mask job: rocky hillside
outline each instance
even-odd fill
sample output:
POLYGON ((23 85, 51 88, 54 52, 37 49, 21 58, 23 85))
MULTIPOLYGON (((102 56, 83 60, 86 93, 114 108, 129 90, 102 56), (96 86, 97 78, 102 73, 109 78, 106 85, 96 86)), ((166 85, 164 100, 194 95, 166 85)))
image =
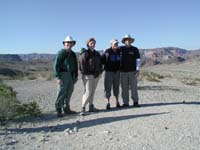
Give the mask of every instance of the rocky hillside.
MULTIPOLYGON (((140 49, 140 51, 142 59, 142 65, 146 66, 150 66, 160 64, 181 63, 179 62, 181 62, 198 58, 200 58, 200 49, 196 50, 189 50, 173 47, 163 47, 165 48, 146 49, 140 49)), ((20 55, 14 54, 0 54, 0 60, 1 62, 10 61, 36 61, 40 60, 45 61, 53 61, 56 55, 57 54, 40 54, 34 53, 32 54, 18 54, 20 55)), ((77 53, 77 57, 79 55, 78 51, 77 53)))
POLYGON ((165 64, 178 63, 182 62, 196 58, 200 58, 200 50, 189 50, 172 47, 166 47, 164 48, 146 49, 140 49, 140 51, 142 58, 142 64, 146 66, 148 66, 160 64, 165 64))
POLYGON ((24 61, 40 60, 50 60, 50 61, 54 60, 54 59, 56 55, 54 54, 43 54, 34 53, 30 54, 20 54, 19 57, 24 61))
POLYGON ((4 62, 13 61, 22 61, 22 60, 19 55, 15 54, 0 54, 0 62, 4 62))

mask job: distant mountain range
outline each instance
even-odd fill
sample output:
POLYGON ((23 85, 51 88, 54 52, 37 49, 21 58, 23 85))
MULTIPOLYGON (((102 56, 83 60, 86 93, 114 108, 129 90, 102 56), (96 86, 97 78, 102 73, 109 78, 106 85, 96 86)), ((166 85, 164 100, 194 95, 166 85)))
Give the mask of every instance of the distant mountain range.
MULTIPOLYGON (((162 47, 164 48, 146 49, 140 49, 140 52, 142 60, 142 65, 146 66, 153 65, 171 63, 177 63, 186 61, 198 58, 200 58, 200 49, 196 50, 189 50, 173 47, 162 47)), ((19 61, 35 61, 40 60, 49 61, 53 61, 56 55, 57 54, 42 54, 34 53, 32 54, 0 54, 0 62, 19 61)), ((79 55, 79 53, 76 54, 79 55)))
POLYGON ((142 60, 142 64, 146 66, 161 64, 179 63, 182 62, 198 58, 200 58, 200 49, 196 50, 189 50, 173 47, 164 47, 164 48, 146 49, 140 49, 141 56, 142 60))

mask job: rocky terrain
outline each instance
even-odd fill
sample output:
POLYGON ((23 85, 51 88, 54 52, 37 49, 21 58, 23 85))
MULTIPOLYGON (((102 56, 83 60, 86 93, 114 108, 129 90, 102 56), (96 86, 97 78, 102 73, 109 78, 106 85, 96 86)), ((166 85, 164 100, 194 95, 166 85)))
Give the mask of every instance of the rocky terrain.
MULTIPOLYGON (((18 100, 25 102, 36 101, 40 106, 44 114, 43 116, 36 118, 31 118, 11 123, 5 127, 1 127, 0 134, 0 149, 28 149, 32 150, 39 149, 65 149, 70 150, 95 149, 99 150, 106 149, 117 150, 115 149, 126 150, 134 149, 151 150, 155 150, 159 149, 166 150, 187 150, 191 149, 195 150, 199 150, 200 140, 200 110, 199 112, 200 104, 200 61, 190 61, 179 64, 165 65, 159 65, 148 67, 143 67, 141 71, 153 72, 162 76, 156 80, 149 80, 140 77, 138 85, 141 108, 136 108, 130 107, 126 109, 122 108, 117 109, 113 107, 110 111, 105 110, 106 101, 104 100, 103 75, 98 85, 95 96, 95 106, 100 109, 100 113, 92 113, 86 116, 72 115, 61 118, 57 118, 54 109, 54 105, 56 93, 56 82, 53 80, 27 80, 23 81, 19 80, 13 80, 5 81, 8 85, 12 86, 17 93, 18 100)), ((76 84, 71 101, 71 108, 79 112, 81 108, 81 100, 83 92, 83 86, 80 78, 76 84)), ((114 100, 112 96, 111 102, 111 106, 114 107, 114 100)), ((119 102, 122 104, 121 97, 119 102)), ((132 106, 132 99, 130 103, 132 106)))

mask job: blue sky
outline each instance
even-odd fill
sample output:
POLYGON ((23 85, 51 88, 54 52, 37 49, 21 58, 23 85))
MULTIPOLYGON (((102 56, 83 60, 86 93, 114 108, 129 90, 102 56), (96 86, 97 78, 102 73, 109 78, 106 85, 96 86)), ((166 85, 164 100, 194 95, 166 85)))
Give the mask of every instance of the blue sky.
POLYGON ((200 4, 200 0, 97 0, 26 0, 0 0, 0 53, 57 53, 57 51, 63 47, 62 42, 67 35, 71 35, 78 43, 73 47, 74 51, 79 51, 81 47, 85 47, 86 40, 90 37, 95 37, 97 42, 96 47, 97 50, 101 50, 109 47, 111 38, 116 38, 120 40, 125 34, 129 34, 135 38, 135 43, 133 44, 139 48, 145 48, 168 47, 170 46, 188 49, 200 49, 200 12, 199 8, 200 4))

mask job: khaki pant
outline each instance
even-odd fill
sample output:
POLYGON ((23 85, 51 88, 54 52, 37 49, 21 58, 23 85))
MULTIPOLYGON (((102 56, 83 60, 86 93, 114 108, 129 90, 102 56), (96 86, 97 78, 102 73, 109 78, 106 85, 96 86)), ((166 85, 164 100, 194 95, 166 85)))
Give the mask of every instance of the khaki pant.
POLYGON ((121 81, 122 95, 123 103, 125 104, 129 104, 129 87, 131 90, 131 97, 133 101, 134 102, 138 102, 139 98, 138 97, 137 85, 137 81, 136 72, 121 72, 121 81))
POLYGON ((92 75, 83 75, 82 78, 84 85, 84 94, 82 98, 82 107, 85 107, 89 102, 89 105, 92 105, 93 104, 95 91, 99 80, 101 76, 100 74, 97 78, 93 78, 95 77, 92 75))
POLYGON ((74 81, 70 72, 62 72, 61 75, 61 79, 63 82, 63 84, 62 85, 58 85, 57 92, 57 96, 55 104, 55 108, 58 109, 60 109, 64 107, 68 108, 69 106, 70 101, 74 88, 74 81))

